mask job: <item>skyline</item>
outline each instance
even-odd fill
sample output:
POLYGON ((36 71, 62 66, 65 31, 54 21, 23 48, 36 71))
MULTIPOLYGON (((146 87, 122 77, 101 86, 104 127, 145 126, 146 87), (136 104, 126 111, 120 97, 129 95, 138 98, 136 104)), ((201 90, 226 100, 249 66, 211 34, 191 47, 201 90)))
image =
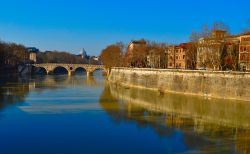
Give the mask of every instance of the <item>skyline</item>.
POLYGON ((199 2, 167 2, 163 0, 157 0, 152 3, 139 0, 135 2, 131 0, 123 1, 118 2, 114 0, 102 1, 82 1, 78 0, 64 1, 55 0, 51 2, 47 0, 36 2, 29 0, 24 0, 21 2, 17 0, 11 0, 2 2, 3 7, 0 11, 0 39, 3 41, 20 43, 26 46, 33 46, 38 48, 43 51, 48 50, 68 51, 77 54, 83 47, 91 55, 97 55, 108 45, 120 41, 127 43, 132 40, 143 38, 160 42, 175 43, 187 42, 192 31, 199 31, 204 24, 211 25, 213 22, 220 21, 229 25, 230 29, 233 34, 240 33, 247 25, 247 23, 250 19, 248 12, 249 1, 245 0, 239 0, 235 3, 222 0, 219 2, 212 0, 207 3, 203 1, 199 2))

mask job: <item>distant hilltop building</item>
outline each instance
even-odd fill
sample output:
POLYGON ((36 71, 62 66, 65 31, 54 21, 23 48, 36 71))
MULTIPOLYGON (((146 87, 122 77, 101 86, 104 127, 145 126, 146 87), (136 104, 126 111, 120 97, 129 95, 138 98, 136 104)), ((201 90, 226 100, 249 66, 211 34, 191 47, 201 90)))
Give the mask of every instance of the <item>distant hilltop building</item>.
POLYGON ((40 50, 34 47, 28 47, 27 49, 30 55, 29 56, 30 61, 34 62, 35 64, 37 61, 37 54, 39 51, 40 50))
POLYGON ((86 51, 83 47, 80 52, 80 54, 83 59, 87 59, 88 57, 88 56, 86 51))

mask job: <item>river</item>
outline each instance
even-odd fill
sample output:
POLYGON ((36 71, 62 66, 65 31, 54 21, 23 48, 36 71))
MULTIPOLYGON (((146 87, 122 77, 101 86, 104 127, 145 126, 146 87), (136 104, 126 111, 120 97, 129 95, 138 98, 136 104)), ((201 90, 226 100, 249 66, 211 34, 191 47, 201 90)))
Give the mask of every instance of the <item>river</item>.
POLYGON ((54 76, 36 76, 28 78, 15 78, 1 79, 0 88, 0 154, 50 154, 111 153, 182 153, 217 153, 221 154, 236 153, 245 154, 250 153, 250 104, 246 102, 228 100, 208 99, 196 96, 188 96, 177 94, 164 94, 146 90, 121 87, 115 85, 109 84, 100 73, 95 73, 93 77, 88 77, 85 75, 77 75, 70 77, 62 75, 54 76))

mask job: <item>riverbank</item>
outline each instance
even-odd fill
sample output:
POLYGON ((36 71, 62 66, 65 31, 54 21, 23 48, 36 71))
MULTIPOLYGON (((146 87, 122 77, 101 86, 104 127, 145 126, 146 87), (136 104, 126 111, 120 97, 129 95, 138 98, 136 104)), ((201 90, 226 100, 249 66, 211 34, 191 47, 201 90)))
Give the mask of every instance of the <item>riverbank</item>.
POLYGON ((158 91, 161 93, 166 93, 170 92, 173 93, 177 93, 189 95, 197 95, 209 98, 236 99, 237 100, 250 101, 250 73, 236 72, 209 71, 191 70, 185 70, 163 69, 155 69, 133 68, 112 68, 109 77, 109 81, 116 84, 129 87, 133 87, 153 90, 158 91))
POLYGON ((24 76, 31 75, 32 70, 32 66, 31 65, 23 64, 19 64, 21 65, 13 66, 9 66, 1 67, 0 70, 0 77, 2 78, 9 77, 24 76))

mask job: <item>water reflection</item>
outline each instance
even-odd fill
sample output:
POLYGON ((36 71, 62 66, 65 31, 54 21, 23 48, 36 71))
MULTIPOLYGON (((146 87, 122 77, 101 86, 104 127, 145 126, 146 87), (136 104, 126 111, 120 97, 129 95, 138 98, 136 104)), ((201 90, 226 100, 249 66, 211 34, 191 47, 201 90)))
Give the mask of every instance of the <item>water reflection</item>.
MULTIPOLYGON (((30 92, 37 92, 41 94, 43 91, 50 90, 56 90, 71 87, 77 88, 78 87, 89 87, 94 88, 94 87, 98 88, 102 87, 102 81, 104 80, 98 80, 97 82, 93 76, 86 77, 88 76, 76 76, 70 77, 66 75, 67 76, 35 76, 31 78, 28 77, 24 78, 19 77, 7 78, 2 78, 0 84, 0 109, 3 109, 8 106, 13 105, 21 104, 25 101, 30 100, 26 98, 28 96, 30 92)), ((63 110, 63 108, 67 108, 72 111, 72 105, 67 106, 63 107, 64 106, 60 105, 63 110)), ((44 109, 45 104, 41 104, 42 106, 37 106, 37 103, 36 106, 36 110, 40 107, 41 107, 41 110, 44 109)), ((30 109, 30 108, 21 106, 21 108, 32 111, 30 109)), ((52 106, 50 106, 46 109, 53 111, 53 110, 52 106)), ((75 108, 82 108, 79 106, 75 106, 75 108)), ((46 99, 47 96, 46 96, 42 99, 46 99)), ((101 76, 97 77, 98 78, 102 78, 101 76)), ((76 98, 71 98, 74 99, 78 99, 76 98)), ((40 99, 42 98, 38 98, 36 99, 40 99)), ((58 112, 60 111, 56 111, 54 112, 58 112)), ((87 107, 86 105, 85 108, 87 107)))
MULTIPOLYGON (((14 113, 19 116, 10 118, 0 118, 0 137, 12 128, 8 126, 22 116, 21 122, 31 126, 22 128, 17 122, 20 131, 25 133, 26 137, 32 137, 31 133, 39 134, 32 129, 34 121, 38 125, 37 128, 46 126, 45 138, 48 145, 53 144, 51 136, 61 130, 58 135, 60 137, 65 135, 73 141, 78 136, 83 136, 74 144, 84 147, 80 152, 86 152, 85 149, 94 150, 87 147, 81 146, 87 144, 95 144, 96 147, 104 147, 103 144, 109 144, 110 136, 121 135, 114 139, 120 141, 116 143, 117 147, 112 147, 113 151, 124 151, 129 153, 131 149, 122 149, 119 143, 129 145, 136 144, 140 147, 133 152, 142 150, 142 147, 155 150, 159 149, 159 153, 240 153, 245 154, 250 153, 250 106, 247 102, 218 100, 216 99, 204 99, 199 97, 171 94, 163 94, 147 90, 128 88, 106 83, 102 76, 97 74, 92 77, 88 77, 84 75, 68 77, 69 76, 37 76, 30 78, 22 78, 2 79, 0 90, 0 117, 7 112, 11 115, 14 113), (125 137, 131 135, 131 131, 135 134, 143 134, 140 138, 142 142, 139 143, 131 141, 137 137, 125 137), (72 125, 67 125, 71 131, 62 128, 66 127, 65 123, 69 123, 72 125), (6 110, 15 105, 15 111, 11 110, 6 110), (89 135, 90 140, 84 140, 84 137, 89 135), (147 141, 145 136, 155 141, 147 141), (57 122, 53 129, 50 125, 57 122), (130 128, 133 124, 137 128, 130 128), (26 132, 26 129, 30 129, 31 131, 26 132), (70 134, 75 132, 74 137, 70 134), (152 134, 147 130, 152 130, 152 134), (91 115, 85 114, 91 112, 91 115), (106 134, 107 138, 103 138, 106 134)), ((67 148, 68 142, 59 147, 67 148)), ((108 153, 111 146, 106 148, 108 153)), ((0 143, 5 143, 5 141, 0 140, 0 143)), ((30 145, 35 148, 37 145, 30 145)))
POLYGON ((199 149, 198 151, 206 153, 241 153, 245 154, 250 153, 250 105, 245 102, 239 102, 213 99, 209 100, 198 97, 187 96, 172 94, 165 94, 163 95, 159 93, 146 90, 121 87, 111 84, 112 85, 107 85, 100 98, 100 104, 109 115, 117 122, 129 122, 133 121, 137 123, 138 127, 151 127, 162 137, 168 137, 174 134, 174 130, 179 130, 184 133, 184 140, 189 149, 199 149))
POLYGON ((0 109, 2 109, 8 106, 20 103, 22 103, 25 99, 29 92, 29 81, 26 79, 14 77, 10 77, 12 78, 1 78, 0 87, 0 109))

